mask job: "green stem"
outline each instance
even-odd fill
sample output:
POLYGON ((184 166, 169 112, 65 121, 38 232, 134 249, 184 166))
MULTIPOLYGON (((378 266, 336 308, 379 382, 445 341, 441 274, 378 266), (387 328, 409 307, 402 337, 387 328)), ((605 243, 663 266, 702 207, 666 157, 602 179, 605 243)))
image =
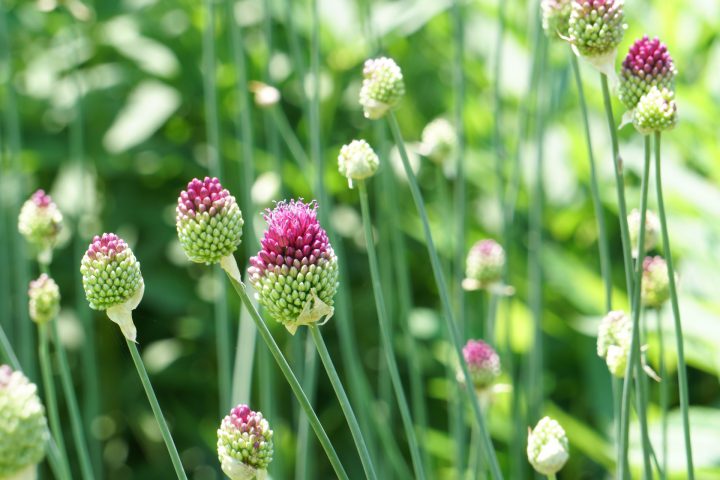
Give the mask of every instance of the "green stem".
POLYGON ((548 480, 556 480, 556 475, 554 474, 551 474, 547 475, 548 480))
MULTIPOLYGON (((635 273, 634 286, 632 290, 632 340, 623 384, 621 414, 621 425, 622 429, 618 444, 619 448, 618 478, 621 478, 626 467, 628 442, 630 407, 630 393, 632 381, 636 374, 638 379, 643 373, 640 355, 640 336, 641 288, 643 269, 642 259, 637 260, 635 273)), ((650 148, 650 138, 645 137, 645 151, 641 190, 641 215, 638 239, 638 252, 645 252, 645 241, 647 205, 647 196, 651 153, 650 148)), ((641 437, 643 450, 644 472, 646 477, 652 474, 647 435, 647 421, 645 409, 645 404, 642 400, 642 389, 638 388, 636 394, 639 398, 638 405, 638 413, 641 429, 641 437)))
POLYGON ((57 322, 55 319, 52 324, 51 330, 52 340, 55 346, 56 358, 60 374, 61 384, 69 412, 72 432, 79 460, 82 478, 87 480, 95 478, 94 475, 84 431, 83 423, 76 395, 72 383, 72 379, 65 349, 59 338, 57 322))
POLYGON ((612 310, 612 273, 610 259, 609 246, 605 220, 594 158, 588 112, 577 56, 571 51, 570 56, 580 104, 586 141, 590 172, 590 182, 593 204, 597 221, 598 235, 598 244, 601 274, 604 280, 605 292, 605 311, 606 313, 612 310))
POLYGON ((334 365, 318 327, 312 325, 308 327, 321 359, 348 423, 366 475, 369 480, 376 480, 377 478, 374 467, 356 417, 334 365))
MULTIPOLYGON (((313 447, 313 440, 309 436, 310 427, 307 415, 300 415, 298 421, 298 440, 296 446, 296 479, 313 478, 314 459, 310 453, 313 447)), ((312 405, 315 401, 317 375, 317 356, 311 336, 307 335, 305 339, 304 367, 302 370, 302 388, 307 393, 309 401, 312 405)))
POLYGON ((668 435, 667 437, 668 425, 669 393, 669 381, 666 376, 665 353, 664 337, 662 325, 662 317, 660 309, 656 309, 657 333, 659 348, 659 358, 658 375, 661 380, 659 384, 660 393, 661 425, 662 436, 661 437, 661 451, 662 457, 660 477, 663 480, 667 479, 668 455, 668 435))
POLYGON ((249 297, 245 285, 228 275, 230 281, 243 304, 250 314, 260 334, 289 384, 304 411, 308 417, 309 421, 329 459, 338 478, 342 480, 348 480, 348 477, 323 427, 292 370, 265 323, 249 297))
POLYGON ((136 343, 126 338, 126 342, 135 366, 155 417, 163 439, 168 451, 178 479, 188 480, 176 447, 154 391, 143 362, 138 350, 136 343))
POLYGON ((41 371, 45 396, 45 403, 47 407, 48 419, 53 438, 57 447, 61 461, 62 477, 68 479, 72 478, 70 471, 60 418, 55 387, 52 376, 52 365, 50 360, 48 328, 47 324, 39 324, 39 355, 41 371))
MULTIPOLYGON (((402 159, 404 169, 409 182, 410 190, 423 226, 423 230, 434 276, 440 296, 444 315, 452 343, 455 348, 457 359, 460 365, 466 385, 472 384, 468 369, 462 355, 462 348, 447 289, 441 266, 434 243, 424 202, 415 176, 411 168, 400 129, 394 114, 390 112, 388 116, 389 123, 402 159)), ((488 430, 485 424, 478 400, 471 389, 464 389, 471 404, 472 410, 480 432, 482 449, 490 464, 491 475, 496 480, 502 479, 502 475, 488 430)))
POLYGON ((386 309, 377 256, 375 248, 366 184, 360 179, 358 186, 365 237, 367 247, 372 283, 380 329, 382 345, 393 389, 395 393, 410 451, 416 478, 422 479, 426 477, 418 442, 402 383, 394 352, 389 330, 389 320, 386 309))
POLYGON ((14 351, 7 335, 3 327, 2 323, 0 323, 0 347, 6 359, 10 364, 14 370, 21 370, 20 363, 14 351))
POLYGON ((689 417, 689 399, 687 377, 687 368, 684 353, 684 344, 680 312, 670 242, 669 234, 663 196, 661 166, 661 133, 656 131, 655 140, 656 182, 658 207, 663 239, 663 247, 668 269, 670 293, 674 321, 678 362, 678 375, 680 406, 682 417, 688 480, 694 480, 694 472, 689 417))

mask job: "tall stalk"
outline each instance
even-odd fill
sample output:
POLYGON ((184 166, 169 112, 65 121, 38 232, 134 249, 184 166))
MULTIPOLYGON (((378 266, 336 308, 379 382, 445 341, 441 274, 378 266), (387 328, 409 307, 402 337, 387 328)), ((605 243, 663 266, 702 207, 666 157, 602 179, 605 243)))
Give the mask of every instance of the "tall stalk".
POLYGON ((668 421, 669 399, 669 380, 667 376, 665 361, 665 344, 663 331, 661 309, 655 309, 657 334, 659 349, 658 353, 659 357, 658 374, 660 378, 659 387, 659 401, 661 412, 661 465, 660 480, 666 480, 668 473, 668 421))
POLYGON ((661 166, 661 133, 656 131, 654 148, 656 169, 656 181, 658 208, 662 232, 663 246, 668 269, 670 293, 674 322, 678 360, 678 377, 680 404, 683 426, 683 433, 687 468, 688 480, 695 480, 689 418, 689 399, 687 377, 687 368, 684 353, 684 344, 675 274, 672 257, 669 234, 663 196, 661 166))
MULTIPOLYGON (((434 243, 423 198, 418 185, 417 180, 410 164, 400 129, 394 114, 391 111, 388 115, 388 121, 400 153, 403 165, 409 184, 412 196, 422 223, 425 240, 436 284, 440 295, 443 312, 453 346, 455 347, 456 357, 467 385, 472 383, 468 369, 463 357, 459 334, 449 297, 448 290, 434 243)), ((470 402, 474 416, 480 432, 482 451, 490 465, 491 477, 496 480, 502 479, 502 475, 487 427, 477 398, 472 389, 464 389, 470 402)))

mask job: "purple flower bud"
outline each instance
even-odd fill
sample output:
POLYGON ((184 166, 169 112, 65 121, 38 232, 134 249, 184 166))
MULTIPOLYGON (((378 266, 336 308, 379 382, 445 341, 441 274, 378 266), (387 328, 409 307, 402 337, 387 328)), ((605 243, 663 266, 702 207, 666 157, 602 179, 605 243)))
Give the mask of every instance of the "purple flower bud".
POLYGON ((568 36, 571 43, 580 55, 584 57, 600 57, 613 54, 623 37, 626 26, 624 22, 624 0, 572 0, 572 10, 569 21, 568 36))
POLYGON ((670 297, 669 274, 666 261, 659 255, 654 257, 645 257, 643 264, 643 271, 641 292, 642 302, 644 307, 659 309, 670 297))
POLYGON ((267 468, 273 458, 273 433, 267 421, 260 412, 252 411, 247 405, 241 404, 233 408, 223 420, 217 432, 218 439, 217 446, 218 456, 223 472, 232 480, 250 480, 265 478, 267 468))
POLYGON ((338 288, 338 269, 337 260, 326 233, 317 220, 317 205, 314 201, 306 204, 301 200, 292 200, 288 202, 279 202, 274 209, 266 211, 264 217, 268 225, 261 242, 261 248, 257 255, 250 259, 249 280, 256 290, 259 301, 275 319, 282 322, 293 335, 298 326, 312 324, 324 317, 328 320, 332 314, 333 298, 338 288))
POLYGON ((52 278, 43 273, 38 279, 30 282, 28 294, 29 296, 29 313, 32 320, 39 324, 46 323, 56 317, 60 308, 60 294, 58 286, 52 278))
MULTIPOLYGON (((474 388, 481 391, 490 387, 500 375, 500 358, 493 348, 488 344, 481 340, 469 340, 463 348, 463 356, 468 368, 474 388)), ((458 375, 458 379, 462 379, 462 375, 458 375)))
POLYGON ((18 228, 20 232, 30 244, 34 246, 40 252, 48 252, 53 249, 57 243, 58 237, 62 227, 63 216, 56 204, 52 201, 51 197, 42 190, 38 190, 22 206, 18 220, 18 228))
POLYGON ((645 35, 631 46, 620 70, 620 82, 618 92, 619 97, 629 110, 634 109, 642 97, 648 93, 652 87, 656 87, 660 90, 664 89, 673 90, 675 77, 677 73, 674 63, 666 47, 658 38, 650 39, 645 35))
POLYGON ((189 259, 194 262, 211 264, 219 262, 222 258, 231 255, 241 242, 243 222, 242 214, 235 199, 228 190, 224 189, 217 178, 205 177, 202 181, 197 178, 188 183, 187 189, 182 191, 179 196, 176 211, 176 226, 180 243, 189 259))

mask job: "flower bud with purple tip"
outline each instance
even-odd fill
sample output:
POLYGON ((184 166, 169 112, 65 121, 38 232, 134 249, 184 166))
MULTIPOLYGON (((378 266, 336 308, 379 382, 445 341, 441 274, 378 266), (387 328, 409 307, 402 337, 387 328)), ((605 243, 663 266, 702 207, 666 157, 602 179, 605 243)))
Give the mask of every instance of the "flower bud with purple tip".
POLYGON ((204 180, 194 179, 187 184, 187 189, 182 191, 178 199, 176 211, 176 226, 179 240, 188 258, 193 262, 210 264, 219 262, 224 257, 231 256, 241 242, 243 222, 242 214, 235 199, 228 190, 224 189, 217 178, 204 177, 204 180))
POLYGON ((328 320, 333 314, 333 299, 338 287, 338 261, 325 231, 317 221, 317 205, 314 201, 307 204, 300 200, 278 202, 274 209, 266 211, 264 217, 268 225, 261 242, 261 249, 258 254, 250 259, 249 280, 257 292, 259 301, 277 321, 281 322, 293 335, 300 325, 311 325, 323 319, 328 320))
POLYGON ((642 96, 632 113, 632 118, 633 124, 640 134, 647 135, 672 129, 677 123, 677 107, 674 97, 674 92, 666 88, 659 89, 653 85, 648 93, 642 96))
POLYGON ((13 371, 8 365, 0 365, 0 479, 30 479, 35 478, 36 465, 42 461, 45 456, 45 448, 48 437, 47 423, 44 410, 37 393, 37 387, 32 383, 19 371, 13 371))
POLYGON ((561 37, 568 37, 569 20, 572 8, 572 0, 542 0, 541 4, 542 14, 542 23, 545 33, 549 38, 554 39, 561 37))
POLYGON ((634 42, 623 62, 620 72, 620 82, 617 95, 629 110, 634 109, 642 97, 648 93, 653 86, 661 90, 665 88, 671 91, 674 89, 674 82, 677 72, 673 60, 666 47, 658 38, 650 39, 646 36, 634 42))
MULTIPOLYGON (((500 358, 494 349, 487 343, 481 340, 469 340, 463 348, 463 357, 468 367, 468 369, 474 388, 479 391, 485 391, 493 385, 499 376, 501 372, 500 358)), ((461 382, 464 380, 462 373, 458 372, 458 378, 461 382)))
POLYGON ((273 432, 270 428, 268 422, 260 412, 252 411, 247 405, 241 404, 233 408, 223 420, 217 432, 217 451, 223 472, 232 480, 258 480, 266 478, 267 468, 273 457, 273 432))
POLYGON ((501 281, 505 262, 505 253, 503 248, 497 241, 490 239, 485 239, 475 243, 469 252, 466 262, 466 278, 463 282, 463 287, 469 290, 487 288, 501 281))
POLYGON ((24 236, 27 241, 41 253, 49 252, 56 246, 59 234, 62 228, 63 216, 57 206, 52 200, 50 196, 40 189, 35 192, 23 205, 20 212, 18 220, 18 228, 20 233, 24 236))
POLYGON ((599 327, 597 341, 597 352, 598 356, 604 359, 611 374, 619 378, 624 377, 631 345, 632 329, 632 323, 626 314, 622 311, 610 311, 602 320, 599 327))
POLYGON ((385 57, 366 60, 363 69, 363 81, 359 95, 359 102, 363 109, 365 117, 372 120, 382 118, 386 113, 397 105, 405 93, 405 87, 402 72, 400 68, 393 59, 385 57))
POLYGON ((575 52, 586 59, 594 66, 603 73, 614 76, 615 72, 614 64, 617 48, 623 37, 626 26, 624 22, 624 0, 573 0, 569 22, 568 35, 569 40, 575 52))
POLYGON ((670 297, 669 273, 666 261, 660 256, 651 257, 647 256, 643 262, 643 271, 641 293, 642 305, 648 308, 660 309, 670 297))
POLYGON ((28 291, 29 301, 29 314, 31 319, 38 324, 43 324, 49 322, 57 316, 60 308, 60 293, 59 288, 55 281, 46 274, 42 273, 39 278, 30 282, 28 291))

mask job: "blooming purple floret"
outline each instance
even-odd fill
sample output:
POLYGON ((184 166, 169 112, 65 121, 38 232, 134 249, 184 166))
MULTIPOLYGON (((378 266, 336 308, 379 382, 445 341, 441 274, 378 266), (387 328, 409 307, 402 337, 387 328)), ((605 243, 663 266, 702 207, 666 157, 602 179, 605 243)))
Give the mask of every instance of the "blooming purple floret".
POLYGON ((325 316, 330 314, 338 282, 337 260, 326 233, 317 220, 317 206, 315 202, 305 203, 301 200, 292 200, 288 202, 279 202, 274 209, 265 211, 264 218, 268 225, 261 242, 261 249, 258 254, 250 259, 249 278, 257 292, 260 303, 265 306, 274 318, 284 324, 292 332, 299 326, 320 320, 313 312, 318 306, 324 306, 325 316))
POLYGON ((654 85, 660 90, 666 88, 673 91, 675 77, 677 73, 673 60, 666 47, 658 38, 650 39, 645 35, 631 46, 621 68, 620 75, 619 96, 628 109, 634 109, 643 95, 647 94, 654 85))
POLYGON ((240 404, 233 408, 223 420, 217 432, 218 438, 218 455, 223 471, 232 479, 242 480, 260 478, 264 478, 257 475, 257 470, 266 470, 273 457, 273 432, 270 428, 267 420, 263 417, 262 413, 253 411, 246 404, 240 404))
POLYGON ((101 255, 110 259, 115 258, 117 254, 121 253, 127 249, 128 245, 124 240, 113 233, 103 233, 103 235, 94 237, 85 254, 91 259, 96 260, 100 254, 101 255))
POLYGON ((463 356, 468 368, 471 378, 476 389, 483 390, 491 386, 500 374, 500 360, 498 355, 490 345, 481 340, 469 340, 463 349, 463 356))
POLYGON ((42 189, 38 189, 31 197, 32 201, 34 202, 37 207, 45 208, 49 206, 52 202, 51 197, 42 189))

